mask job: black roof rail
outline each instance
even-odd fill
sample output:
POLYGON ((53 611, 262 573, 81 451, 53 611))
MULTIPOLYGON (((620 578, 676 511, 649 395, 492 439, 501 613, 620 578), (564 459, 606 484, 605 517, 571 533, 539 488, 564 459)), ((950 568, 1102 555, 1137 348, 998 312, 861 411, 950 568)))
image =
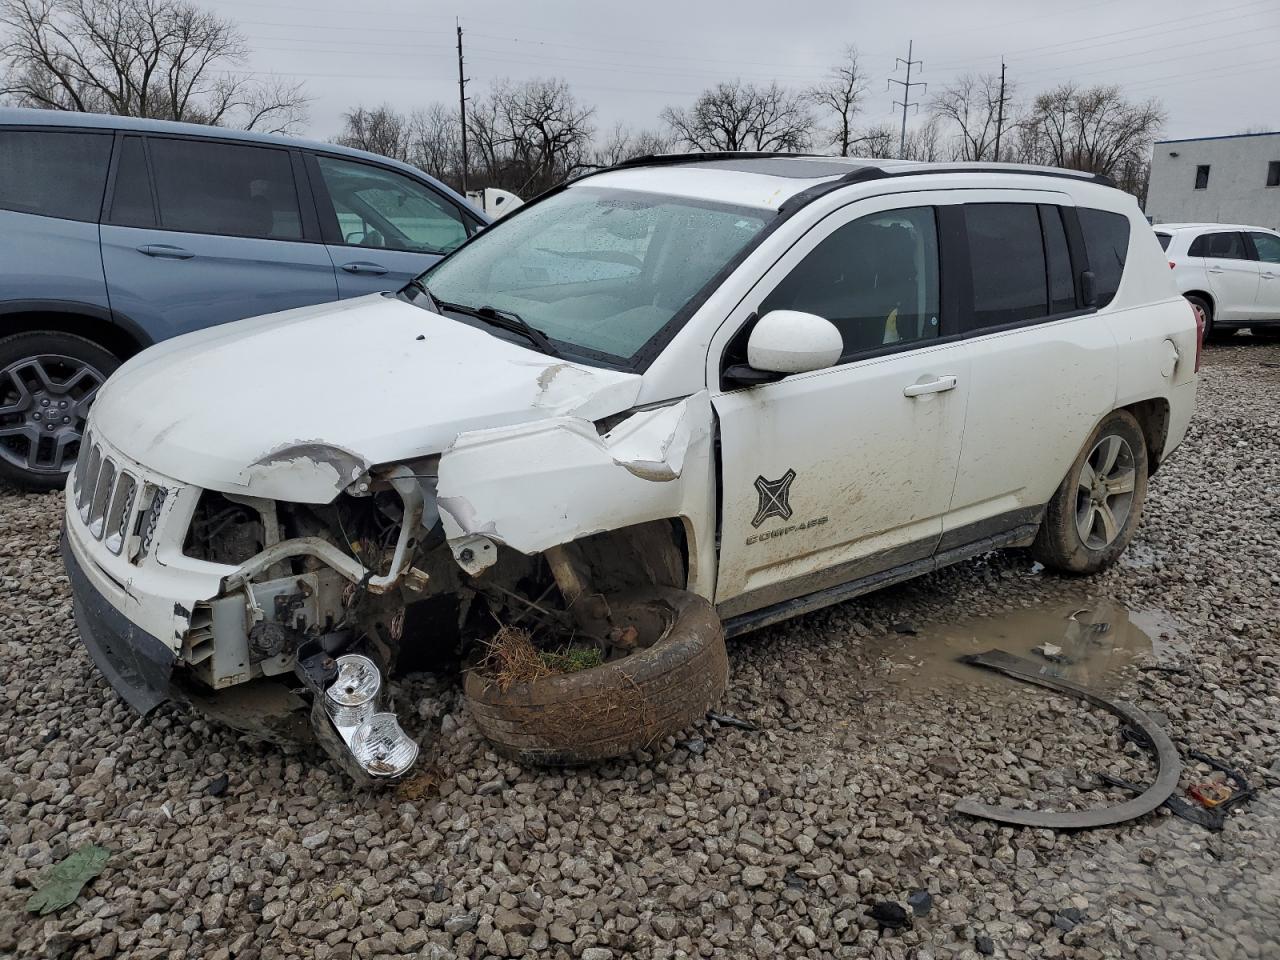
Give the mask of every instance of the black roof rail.
POLYGON ((879 178, 939 174, 997 173, 1057 177, 1115 187, 1115 182, 1105 175, 1065 169, 1013 169, 1017 164, 952 168, 923 163, 918 167, 882 167, 874 159, 851 157, 833 157, 823 154, 777 151, 710 151, 694 153, 651 154, 633 158, 587 172, 577 179, 614 170, 642 167, 674 165, 726 160, 779 159, 819 159, 848 160, 853 163, 862 162, 847 173, 833 179, 832 184, 844 184, 879 178))

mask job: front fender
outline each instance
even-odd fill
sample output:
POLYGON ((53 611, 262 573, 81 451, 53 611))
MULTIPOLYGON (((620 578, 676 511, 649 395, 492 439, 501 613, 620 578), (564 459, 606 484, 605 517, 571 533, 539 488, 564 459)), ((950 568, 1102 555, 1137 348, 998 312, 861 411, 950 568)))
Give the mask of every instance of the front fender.
POLYGON ((709 597, 714 584, 714 480, 712 446, 712 413, 708 392, 701 391, 677 403, 636 412, 602 435, 591 421, 576 417, 559 417, 523 425, 462 433, 440 457, 438 503, 443 528, 456 558, 468 569, 477 548, 496 543, 530 555, 595 534, 653 520, 681 518, 689 535, 690 590, 709 597))

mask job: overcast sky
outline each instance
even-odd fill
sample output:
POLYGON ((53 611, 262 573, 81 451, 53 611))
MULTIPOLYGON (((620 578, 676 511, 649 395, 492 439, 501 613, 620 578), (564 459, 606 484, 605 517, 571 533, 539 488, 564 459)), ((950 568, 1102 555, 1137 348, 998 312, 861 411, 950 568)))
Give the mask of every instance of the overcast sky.
MULTIPOLYGON (((1067 0, 790 0, 633 0, 625 3, 558 0, 470 0, 466 3, 413 0, 202 0, 239 24, 252 46, 251 70, 298 77, 312 98, 308 136, 326 140, 340 131, 343 112, 355 105, 387 103, 405 112, 435 100, 457 103, 455 16, 461 20, 470 90, 479 93, 498 78, 564 77, 581 100, 596 107, 596 127, 604 133, 621 121, 634 128, 658 128, 657 115, 666 104, 690 104, 702 88, 729 77, 803 87, 819 79, 848 43, 857 45, 871 88, 860 123, 889 121, 901 88, 885 90, 897 57, 906 58, 909 40, 923 66, 917 77, 938 90, 963 72, 998 72, 1002 55, 1020 98, 1065 81, 1120 84, 1132 98, 1159 97, 1169 115, 1163 138, 1232 134, 1247 129, 1280 130, 1280 0, 1067 0)), ((914 87, 913 100, 929 94, 914 87)))

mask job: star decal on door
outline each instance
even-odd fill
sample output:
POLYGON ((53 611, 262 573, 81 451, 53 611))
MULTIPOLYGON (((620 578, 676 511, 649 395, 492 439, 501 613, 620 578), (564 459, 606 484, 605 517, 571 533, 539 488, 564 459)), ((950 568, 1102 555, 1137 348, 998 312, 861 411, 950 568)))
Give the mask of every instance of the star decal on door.
POLYGON ((784 475, 777 480, 769 481, 762 474, 756 478, 754 484, 759 496, 758 509, 751 526, 757 528, 768 519, 775 517, 785 520, 792 518, 792 511, 789 501, 790 487, 797 475, 793 469, 788 469, 784 475))

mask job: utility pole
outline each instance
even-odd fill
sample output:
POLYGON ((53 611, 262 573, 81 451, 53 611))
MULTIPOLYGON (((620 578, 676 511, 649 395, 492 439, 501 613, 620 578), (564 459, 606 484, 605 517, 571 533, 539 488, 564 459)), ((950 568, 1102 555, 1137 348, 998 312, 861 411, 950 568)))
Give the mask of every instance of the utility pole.
POLYGON ((1004 120, 1004 106, 1006 99, 1006 65, 1002 58, 997 122, 995 140, 995 162, 1000 162, 1002 128, 1004 120))
POLYGON ((461 131, 461 151, 462 155, 461 188, 465 197, 468 187, 468 171, 469 167, 468 158, 466 104, 465 86, 467 81, 464 75, 463 44, 463 32, 460 25, 460 20, 456 20, 457 33, 458 76, 461 131))
POLYGON ((908 57, 905 61, 901 58, 897 58, 895 68, 900 64, 906 66, 906 81, 889 78, 889 84, 899 84, 903 89, 903 101, 893 101, 895 106, 900 105, 902 109, 902 118, 900 142, 900 159, 905 153, 905 141, 908 107, 914 106, 918 107, 918 101, 911 101, 911 88, 915 86, 927 87, 927 83, 919 82, 912 82, 911 77, 913 66, 923 67, 922 61, 913 60, 913 41, 909 41, 908 57))

